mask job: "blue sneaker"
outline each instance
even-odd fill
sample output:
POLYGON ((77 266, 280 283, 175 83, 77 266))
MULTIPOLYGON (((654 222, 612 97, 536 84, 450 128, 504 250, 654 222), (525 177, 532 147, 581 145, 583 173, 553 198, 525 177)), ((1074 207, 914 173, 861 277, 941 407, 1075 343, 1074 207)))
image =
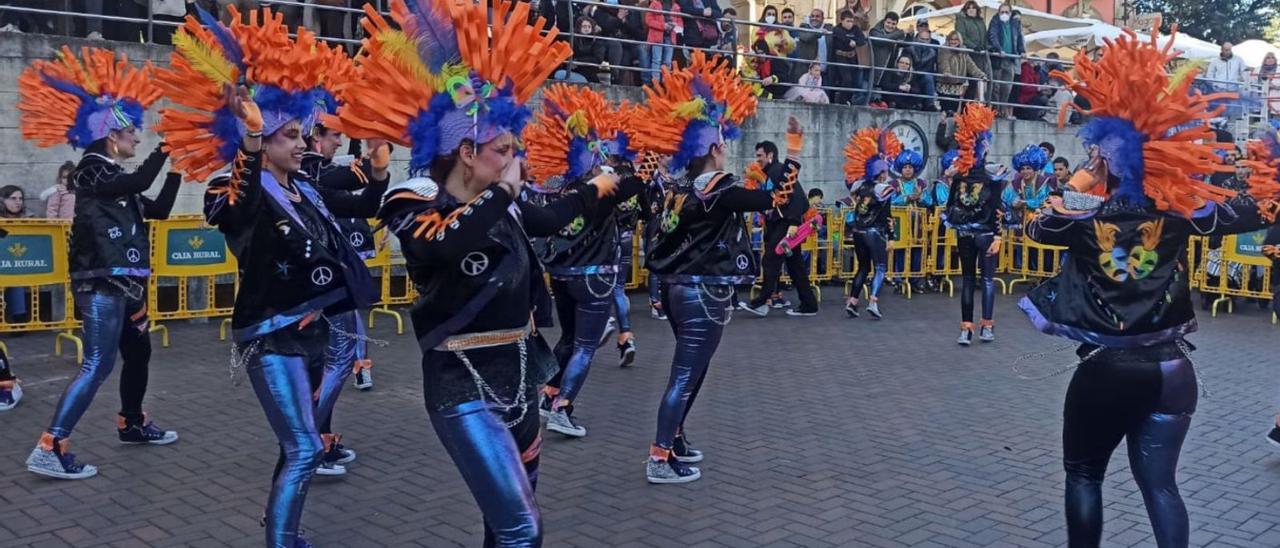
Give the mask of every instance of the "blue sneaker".
POLYGON ((118 416, 118 426, 117 430, 119 441, 123 444, 136 444, 167 445, 178 441, 178 434, 173 431, 162 430, 146 419, 145 414, 141 422, 129 424, 123 416, 118 416))
POLYGON ((97 474, 97 467, 77 463, 74 454, 65 451, 70 443, 68 439, 57 439, 52 434, 44 433, 26 461, 28 471, 36 474, 59 479, 75 480, 88 478, 97 474))
POLYGON ((8 411, 17 406, 23 395, 21 387, 16 381, 6 381, 10 384, 6 386, 5 382, 0 381, 0 412, 8 411))

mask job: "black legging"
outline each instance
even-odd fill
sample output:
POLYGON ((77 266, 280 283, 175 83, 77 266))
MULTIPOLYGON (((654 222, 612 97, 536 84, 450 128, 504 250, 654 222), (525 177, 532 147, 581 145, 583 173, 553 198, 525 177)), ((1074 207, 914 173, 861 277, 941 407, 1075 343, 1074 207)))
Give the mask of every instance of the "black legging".
POLYGON ((877 299, 887 272, 887 244, 886 235, 877 229, 873 228, 865 231, 853 231, 851 235, 853 239, 855 255, 858 262, 858 269, 853 280, 849 296, 855 298, 861 294, 861 289, 874 268, 874 274, 868 297, 877 299))
POLYGON ((973 298, 976 282, 976 271, 981 265, 983 299, 982 304, 982 320, 989 321, 993 318, 994 296, 994 276, 998 259, 998 254, 987 255, 987 251, 994 239, 993 234, 963 235, 958 236, 958 252, 962 274, 961 301, 963 322, 972 323, 974 303, 973 298))
POLYGON ((1103 511, 1101 488, 1111 454, 1123 438, 1127 440, 1130 465, 1146 506, 1158 547, 1187 547, 1189 535, 1188 517, 1176 484, 1176 469, 1179 455, 1197 403, 1197 385, 1192 363, 1185 357, 1164 360, 1129 356, 1104 351, 1077 368, 1068 390, 1064 407, 1063 451, 1066 474, 1065 501, 1070 547, 1098 547, 1102 537, 1103 511))

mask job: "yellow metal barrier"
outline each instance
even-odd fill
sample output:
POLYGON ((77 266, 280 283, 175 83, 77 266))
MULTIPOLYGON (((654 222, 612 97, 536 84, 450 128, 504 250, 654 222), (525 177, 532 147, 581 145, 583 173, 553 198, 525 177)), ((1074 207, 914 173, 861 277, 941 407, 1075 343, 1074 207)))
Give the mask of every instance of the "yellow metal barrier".
MULTIPOLYGON (((162 322, 179 319, 226 317, 232 313, 238 282, 236 261, 227 248, 224 235, 216 229, 207 225, 201 215, 183 215, 149 223, 152 273, 148 282, 148 312, 151 322, 151 332, 160 332, 163 348, 170 345, 168 328, 162 322), (162 299, 162 292, 166 292, 173 288, 173 299, 162 299), (162 302, 173 302, 173 308, 163 308, 162 302), (200 308, 193 308, 193 301, 203 301, 200 308), (231 290, 219 293, 219 286, 231 290), (175 281, 175 286, 162 282, 175 281)), ((228 319, 220 324, 220 338, 225 341, 228 319)))
POLYGON ((372 274, 379 278, 380 292, 380 303, 371 308, 368 315, 368 327, 374 327, 376 316, 380 314, 392 317, 395 321, 397 334, 403 334, 404 323, 401 312, 389 308, 393 305, 399 306, 411 304, 418 295, 407 273, 400 277, 401 283, 397 284, 393 283, 396 270, 404 266, 405 260, 398 250, 393 250, 390 240, 384 236, 387 232, 383 231, 377 250, 377 254, 365 262, 372 274))
MULTIPOLYGON (((1261 249, 1267 230, 1263 229, 1258 231, 1222 237, 1221 250, 1221 267, 1216 280, 1209 280, 1207 265, 1209 252, 1203 253, 1202 266, 1194 277, 1199 279, 1201 291, 1219 295, 1212 303, 1211 315, 1216 318, 1219 305, 1226 304, 1228 313, 1233 312, 1233 297, 1264 299, 1273 299, 1271 290, 1272 260, 1262 254, 1261 249), (1229 272, 1233 263, 1239 265, 1243 270, 1239 283, 1233 285, 1229 272), (1257 270, 1261 275, 1257 278, 1250 275, 1252 270, 1257 270)), ((1273 324, 1277 320, 1273 314, 1273 324)))
POLYGON ((957 251, 958 247, 958 240, 955 231, 947 228, 941 218, 942 210, 938 207, 929 218, 927 228, 928 242, 927 267, 931 275, 942 277, 942 282, 947 288, 949 297, 954 297, 955 284, 950 277, 962 275, 957 251))
POLYGON ((911 280, 923 278, 928 275, 927 259, 927 251, 930 246, 928 228, 928 213, 924 209, 916 207, 896 206, 891 211, 893 218, 893 239, 889 242, 887 271, 886 276, 887 280, 902 281, 904 285, 903 292, 908 299, 912 298, 912 287, 911 280))
POLYGON ((4 288, 4 309, 0 317, 0 334, 17 332, 56 331, 55 344, 55 355, 62 355, 62 341, 69 341, 76 345, 77 363, 83 362, 83 341, 73 333, 82 323, 76 319, 73 295, 68 271, 70 226, 68 220, 2 219, 0 223, 4 236, 0 238, 0 287, 4 288))
MULTIPOLYGON (((1006 232, 1006 238, 1003 248, 1008 251, 1007 272, 1018 276, 1005 286, 1004 294, 1009 294, 1018 283, 1030 283, 1037 280, 1054 276, 1059 272, 1062 255, 1068 248, 1042 244, 1024 236, 1026 224, 1019 230, 1010 230, 1006 232)), ((1036 216, 1033 211, 1026 215, 1027 224, 1036 216)))

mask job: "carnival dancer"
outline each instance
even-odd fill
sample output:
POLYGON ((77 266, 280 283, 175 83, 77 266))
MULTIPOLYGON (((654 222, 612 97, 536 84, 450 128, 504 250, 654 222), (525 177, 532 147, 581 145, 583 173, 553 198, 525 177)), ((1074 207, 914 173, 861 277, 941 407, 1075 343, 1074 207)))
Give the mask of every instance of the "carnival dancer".
MULTIPOLYGON (((622 249, 618 231, 617 205, 643 192, 645 185, 636 177, 626 177, 617 193, 598 202, 591 215, 580 215, 553 236, 534 242, 550 279, 562 335, 553 349, 561 369, 545 386, 541 407, 547 414, 547 429, 572 438, 586 436, 586 429, 573 420, 574 405, 588 375, 593 356, 606 330, 616 287, 625 283, 625 274, 620 273, 622 249)), ((621 130, 628 125, 632 108, 628 104, 612 105, 598 92, 584 87, 556 84, 544 90, 543 107, 522 135, 527 147, 529 173, 553 195, 569 190, 584 191, 587 181, 635 158, 627 134, 621 130)))
MULTIPOLYGON (((628 276, 633 272, 634 258, 634 241, 640 218, 645 206, 646 192, 620 202, 617 207, 617 223, 621 252, 621 260, 619 265, 623 280, 629 280, 628 276)), ((637 351, 637 347, 630 317, 630 300, 626 293, 626 284, 620 283, 615 286, 613 295, 614 307, 614 314, 617 320, 618 332, 617 349, 619 353, 619 367, 628 367, 634 364, 637 351)))
MULTIPOLYGON (((776 309, 791 306, 780 291, 780 279, 784 266, 796 291, 799 304, 785 313, 789 316, 816 316, 818 308, 818 299, 809 278, 809 267, 800 253, 783 254, 776 251, 780 242, 794 233, 805 220, 809 208, 804 188, 797 182, 791 191, 796 194, 789 199, 785 208, 776 208, 763 212, 760 216, 764 225, 761 234, 761 262, 763 279, 759 293, 749 302, 739 302, 737 307, 758 316, 766 316, 771 306, 776 309)), ((759 186, 764 189, 773 190, 788 184, 789 167, 778 156, 777 145, 770 141, 764 141, 756 145, 756 158, 765 179, 759 186)))
MULTIPOLYGON (((1051 194, 1058 194, 1058 180, 1051 174, 1044 173, 1044 169, 1049 163, 1050 157, 1042 146, 1033 144, 1026 147, 1012 157, 1014 173, 1002 192, 1002 200, 1006 217, 1005 224, 1013 234, 1021 236, 1024 225, 1035 212, 1039 210, 1051 194)), ((1021 267, 1026 253, 1024 244, 1019 244, 1014 248, 1013 255, 1014 267, 1021 267)), ((1029 256, 1028 260, 1030 268, 1037 268, 1041 259, 1035 254, 1029 256)))
POLYGON ((118 438, 122 443, 164 445, 178 440, 177 432, 160 430, 141 409, 147 386, 151 350, 146 302, 150 265, 149 232, 145 219, 167 219, 182 178, 171 172, 156 199, 143 196, 163 169, 168 156, 159 145, 134 173, 126 173, 119 163, 135 156, 145 109, 160 97, 149 62, 144 68, 132 67, 125 56, 116 57, 112 52, 94 48, 82 48, 83 62, 65 45, 54 62, 37 61, 19 76, 19 103, 23 136, 44 148, 64 144, 86 150, 70 177, 77 199, 69 252, 70 274, 76 307, 84 323, 85 357, 81 369, 58 401, 53 419, 26 461, 30 472, 60 479, 82 479, 96 475, 96 467, 79 463, 67 449, 70 434, 113 368, 118 352, 124 361, 120 377, 121 408, 117 421, 118 438))
MULTIPOLYGON (((915 150, 903 149, 894 160, 891 174, 896 192, 890 204, 894 207, 909 207, 908 212, 913 226, 922 226, 926 221, 926 215, 934 205, 931 189, 933 184, 923 177, 924 158, 915 150)), ((918 248, 889 251, 897 272, 902 272, 909 255, 912 272, 921 272, 923 263, 923 248, 918 248)), ((910 283, 914 292, 925 292, 928 284, 925 277, 905 278, 896 279, 894 283, 910 283)), ((899 285, 900 290, 906 287, 899 285)), ((900 230, 907 228, 899 226, 900 230)))
POLYGON ((530 22, 527 3, 392 0, 391 11, 396 29, 368 4, 364 21, 367 37, 357 61, 363 85, 346 88, 334 126, 354 138, 384 138, 410 148, 410 179, 396 184, 388 191, 378 218, 401 242, 407 269, 421 296, 410 311, 422 357, 424 399, 430 421, 483 512, 487 546, 540 547, 543 528, 533 492, 537 479, 541 441, 537 399, 539 386, 556 373, 556 360, 535 327, 550 323, 551 303, 529 237, 550 237, 580 215, 589 215, 597 197, 616 188, 614 174, 593 178, 592 186, 566 190, 563 197, 543 208, 530 204, 515 156, 516 140, 530 114, 525 104, 550 73, 571 55, 568 44, 556 40, 557 30, 541 35, 542 18, 530 22))
POLYGON ((1099 546, 1103 523, 1102 484, 1112 451, 1126 438, 1130 463, 1160 547, 1187 547, 1189 540, 1188 516, 1176 483, 1177 460, 1197 404, 1197 382, 1184 337, 1197 329, 1185 262, 1188 237, 1255 230, 1274 219, 1277 208, 1276 163, 1260 164, 1262 176, 1251 179, 1249 194, 1240 194, 1202 181, 1219 169, 1212 136, 1206 121, 1217 113, 1209 111, 1209 102, 1222 97, 1190 91, 1196 69, 1173 77, 1164 69, 1175 57, 1168 44, 1157 50, 1154 30, 1149 42, 1130 31, 1103 48, 1099 61, 1078 54, 1073 73, 1052 73, 1091 105, 1080 134, 1086 145, 1098 145, 1107 168, 1098 181, 1112 190, 1106 199, 1069 192, 1029 223, 1026 235, 1038 242, 1069 247, 1069 257, 1060 274, 1033 289, 1019 305, 1039 331, 1080 342, 1079 361, 1064 404, 1063 461, 1066 472, 1065 500, 1069 546, 1099 546))
POLYGON ((656 437, 646 464, 646 476, 650 483, 682 483, 698 480, 701 471, 686 464, 700 461, 704 456, 689 444, 684 424, 731 313, 734 284, 750 283, 758 272, 741 212, 785 210, 793 198, 803 140, 802 129, 794 117, 788 121, 786 175, 774 191, 744 189, 735 176, 723 170, 727 154, 727 141, 738 137, 740 125, 756 112, 756 98, 748 84, 739 79, 723 58, 708 59, 701 50, 693 53, 689 65, 679 70, 664 69, 662 78, 646 88, 648 103, 632 123, 639 149, 673 155, 668 166, 674 177, 667 185, 661 226, 647 256, 647 266, 662 283, 662 300, 677 341, 667 388, 659 407, 656 437))
POLYGON ((286 458, 274 478, 264 520, 267 547, 309 546, 298 531, 309 481, 326 452, 316 424, 309 370, 323 366, 330 344, 330 318, 373 304, 377 297, 368 271, 333 216, 357 216, 371 201, 375 205, 387 180, 385 163, 374 175, 367 196, 323 199, 300 168, 305 136, 311 131, 336 52, 321 43, 304 28, 292 39, 281 15, 265 9, 250 13, 246 24, 233 9, 230 29, 201 11, 201 20, 189 16, 177 33, 169 70, 159 71, 158 78, 167 98, 179 107, 166 109, 157 128, 166 136, 177 166, 198 181, 230 162, 231 172, 212 181, 205 195, 205 220, 224 234, 239 265, 241 281, 232 316, 234 375, 242 364, 286 458))
POLYGON ((846 183, 850 191, 850 203, 854 216, 850 228, 858 269, 850 285, 845 308, 847 315, 852 318, 859 317, 859 297, 869 276, 872 280, 867 294, 868 298, 867 312, 874 319, 880 319, 882 315, 878 307, 879 292, 884 282, 888 266, 888 242, 893 237, 891 204, 898 190, 890 183, 890 167, 902 150, 902 146, 893 133, 874 128, 864 128, 854 133, 844 148, 845 163, 844 168, 846 183))
POLYGON ((18 378, 13 374, 8 355, 3 346, 0 346, 0 412, 8 411, 16 407, 23 397, 23 392, 18 378))
POLYGON ((982 342, 994 342, 994 277, 1002 239, 1001 186, 985 169, 985 157, 992 138, 989 129, 995 118, 995 112, 983 105, 969 103, 957 118, 956 140, 959 144, 959 152, 945 175, 951 179, 948 201, 943 213, 944 226, 957 231, 957 248, 962 274, 961 301, 962 316, 961 331, 957 343, 964 346, 971 345, 974 333, 973 316, 973 293, 975 289, 977 270, 981 267, 982 283, 982 317, 979 337, 982 342))

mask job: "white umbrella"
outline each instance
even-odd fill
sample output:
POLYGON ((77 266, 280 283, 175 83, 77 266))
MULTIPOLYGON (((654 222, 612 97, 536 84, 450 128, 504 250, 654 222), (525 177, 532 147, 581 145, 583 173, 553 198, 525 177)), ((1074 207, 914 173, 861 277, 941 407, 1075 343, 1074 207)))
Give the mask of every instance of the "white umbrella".
MULTIPOLYGON (((1100 22, 1096 22, 1086 27, 1059 29, 1037 32, 1024 37, 1028 50, 1063 48, 1094 47, 1103 45, 1105 39, 1115 39, 1125 33, 1120 27, 1100 22)), ((1180 57, 1191 59, 1206 59, 1218 55, 1219 46, 1182 34, 1177 34, 1173 39, 1173 49, 1181 53, 1180 57)), ((1169 42, 1169 36, 1163 35, 1157 39, 1158 46, 1163 46, 1169 42)), ((1140 39, 1149 36, 1139 32, 1140 39)))
POLYGON ((1233 46, 1233 54, 1242 58, 1247 66, 1255 68, 1260 66, 1267 52, 1271 52, 1280 55, 1280 49, 1274 45, 1259 39, 1250 39, 1233 46))
MULTIPOLYGON (((1053 14, 1024 7, 1014 7, 1020 14, 1022 29, 1024 34, 1061 29, 1087 27, 1100 21, 1088 18, 1074 18, 1053 14)), ((917 20, 929 20, 933 33, 944 35, 954 29, 954 20, 964 5, 957 5, 924 13, 916 16, 902 18, 899 23, 913 27, 917 20)), ((987 22, 995 13, 1002 2, 998 0, 976 0, 980 7, 985 8, 983 20, 987 22)))

